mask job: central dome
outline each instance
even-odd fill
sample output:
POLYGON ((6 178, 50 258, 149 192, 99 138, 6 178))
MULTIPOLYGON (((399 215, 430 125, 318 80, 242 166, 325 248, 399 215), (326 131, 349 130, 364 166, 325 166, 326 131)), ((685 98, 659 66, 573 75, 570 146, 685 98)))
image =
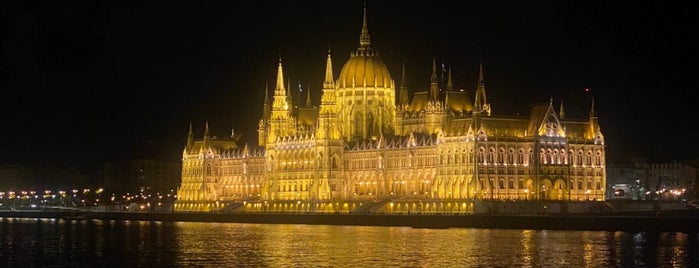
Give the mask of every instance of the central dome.
POLYGON ((377 87, 386 88, 391 87, 391 77, 388 69, 378 54, 368 48, 364 50, 360 49, 352 53, 348 61, 346 62, 341 70, 338 82, 340 88, 369 87, 377 87))

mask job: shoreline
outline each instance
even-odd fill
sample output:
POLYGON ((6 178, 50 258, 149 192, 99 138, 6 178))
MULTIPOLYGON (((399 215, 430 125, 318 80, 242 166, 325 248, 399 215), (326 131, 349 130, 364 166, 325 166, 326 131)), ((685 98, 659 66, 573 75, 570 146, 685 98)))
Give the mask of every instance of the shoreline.
POLYGON ((201 222, 255 223, 262 224, 298 224, 321 225, 382 226, 400 226, 418 228, 444 229, 449 228, 477 228, 512 229, 601 231, 650 232, 675 232, 696 233, 699 229, 699 217, 695 211, 664 214, 561 214, 521 215, 483 214, 435 214, 425 215, 403 214, 334 214, 312 213, 231 213, 209 212, 139 212, 69 211, 0 211, 0 218, 48 218, 75 221, 87 220, 118 221, 201 222))

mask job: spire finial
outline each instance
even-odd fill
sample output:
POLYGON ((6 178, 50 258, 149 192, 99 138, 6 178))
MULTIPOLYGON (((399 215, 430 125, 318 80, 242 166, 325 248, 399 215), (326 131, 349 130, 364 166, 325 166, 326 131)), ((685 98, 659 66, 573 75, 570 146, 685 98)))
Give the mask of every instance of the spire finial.
POLYGON ((595 101, 594 96, 591 96, 591 104, 590 117, 594 117, 595 115, 595 101))
POLYGON ((370 37, 367 24, 367 12, 366 1, 364 2, 363 15, 363 25, 361 30, 360 39, 360 48, 368 48, 370 44, 370 37))

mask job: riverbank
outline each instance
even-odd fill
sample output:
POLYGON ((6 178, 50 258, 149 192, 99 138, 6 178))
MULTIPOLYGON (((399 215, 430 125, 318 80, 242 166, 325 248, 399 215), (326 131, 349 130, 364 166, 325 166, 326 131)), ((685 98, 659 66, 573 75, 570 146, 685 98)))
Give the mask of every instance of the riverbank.
POLYGON ((565 230, 618 231, 637 232, 641 231, 654 232, 681 232, 694 233, 699 230, 699 217, 696 212, 689 210, 683 212, 656 214, 647 213, 639 214, 555 214, 533 215, 489 215, 479 214, 471 215, 439 214, 421 215, 399 214, 326 214, 306 213, 292 214, 270 213, 228 213, 160 212, 152 213, 137 212, 61 211, 0 211, 0 218, 48 218, 66 220, 141 221, 188 222, 222 222, 245 223, 280 224, 344 225, 375 226, 404 226, 418 228, 485 228, 508 229, 565 230))

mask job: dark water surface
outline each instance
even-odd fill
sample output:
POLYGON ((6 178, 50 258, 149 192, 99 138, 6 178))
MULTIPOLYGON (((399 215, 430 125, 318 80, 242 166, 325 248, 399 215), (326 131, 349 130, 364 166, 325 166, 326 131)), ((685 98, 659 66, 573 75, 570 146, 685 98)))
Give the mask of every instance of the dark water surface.
POLYGON ((0 218, 0 267, 270 267, 699 267, 699 236, 695 233, 630 233, 622 232, 472 229, 416 229, 408 227, 379 227, 312 225, 120 221, 29 219, 0 218))

